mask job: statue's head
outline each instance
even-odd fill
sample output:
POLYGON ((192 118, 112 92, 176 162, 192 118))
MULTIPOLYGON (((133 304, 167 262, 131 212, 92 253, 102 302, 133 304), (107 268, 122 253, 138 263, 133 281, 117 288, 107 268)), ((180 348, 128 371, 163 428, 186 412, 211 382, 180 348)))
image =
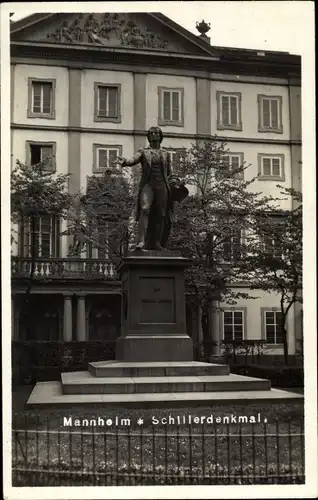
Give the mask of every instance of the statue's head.
POLYGON ((163 139, 163 133, 160 127, 154 126, 152 127, 150 127, 148 131, 147 136, 149 142, 158 141, 161 143, 163 139))

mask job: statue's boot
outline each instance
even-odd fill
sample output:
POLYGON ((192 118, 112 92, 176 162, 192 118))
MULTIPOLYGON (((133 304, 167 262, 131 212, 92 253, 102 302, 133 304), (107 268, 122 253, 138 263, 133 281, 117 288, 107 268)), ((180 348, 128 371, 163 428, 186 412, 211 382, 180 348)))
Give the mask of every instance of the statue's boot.
POLYGON ((137 240, 136 249, 140 250, 144 248, 145 246, 145 241, 146 233, 148 225, 148 215, 146 214, 140 214, 137 235, 137 240))

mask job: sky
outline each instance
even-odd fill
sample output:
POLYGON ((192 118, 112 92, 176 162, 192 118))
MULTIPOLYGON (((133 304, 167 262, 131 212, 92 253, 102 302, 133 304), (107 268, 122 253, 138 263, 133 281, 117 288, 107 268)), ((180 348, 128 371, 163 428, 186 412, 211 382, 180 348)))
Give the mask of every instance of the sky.
MULTIPOLYGON (((194 23, 203 19, 212 26, 208 34, 211 39, 211 45, 230 47, 237 47, 255 49, 284 51, 301 55, 314 49, 314 3, 309 1, 206 1, 202 2, 185 0, 186 1, 129 2, 131 1, 113 2, 54 2, 54 12, 72 12, 88 10, 92 12, 149 11, 156 11, 164 14, 193 33, 198 34, 194 23)), ((1 4, 14 13, 12 20, 17 20, 36 12, 50 12, 52 8, 50 3, 42 2, 36 3, 18 2, 9 4, 1 4)))

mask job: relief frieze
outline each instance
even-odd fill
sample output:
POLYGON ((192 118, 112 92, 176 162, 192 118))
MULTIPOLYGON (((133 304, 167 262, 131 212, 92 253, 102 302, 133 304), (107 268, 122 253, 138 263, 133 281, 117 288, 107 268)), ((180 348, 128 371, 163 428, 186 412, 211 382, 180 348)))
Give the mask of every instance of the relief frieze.
POLYGON ((168 42, 159 35, 153 32, 150 26, 142 25, 135 22, 131 15, 127 14, 106 13, 104 14, 81 14, 74 19, 70 20, 65 20, 52 32, 46 35, 47 41, 59 43, 90 44, 105 46, 120 46, 127 47, 166 50, 168 47, 168 42))

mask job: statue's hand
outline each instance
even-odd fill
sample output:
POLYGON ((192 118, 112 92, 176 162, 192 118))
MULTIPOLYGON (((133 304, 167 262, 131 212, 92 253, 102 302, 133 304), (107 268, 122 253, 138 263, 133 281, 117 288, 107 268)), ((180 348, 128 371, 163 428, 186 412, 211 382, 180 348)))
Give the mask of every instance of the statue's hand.
POLYGON ((125 166, 126 162, 126 159, 123 157, 117 157, 116 161, 115 159, 113 163, 115 165, 120 165, 121 167, 125 166))

